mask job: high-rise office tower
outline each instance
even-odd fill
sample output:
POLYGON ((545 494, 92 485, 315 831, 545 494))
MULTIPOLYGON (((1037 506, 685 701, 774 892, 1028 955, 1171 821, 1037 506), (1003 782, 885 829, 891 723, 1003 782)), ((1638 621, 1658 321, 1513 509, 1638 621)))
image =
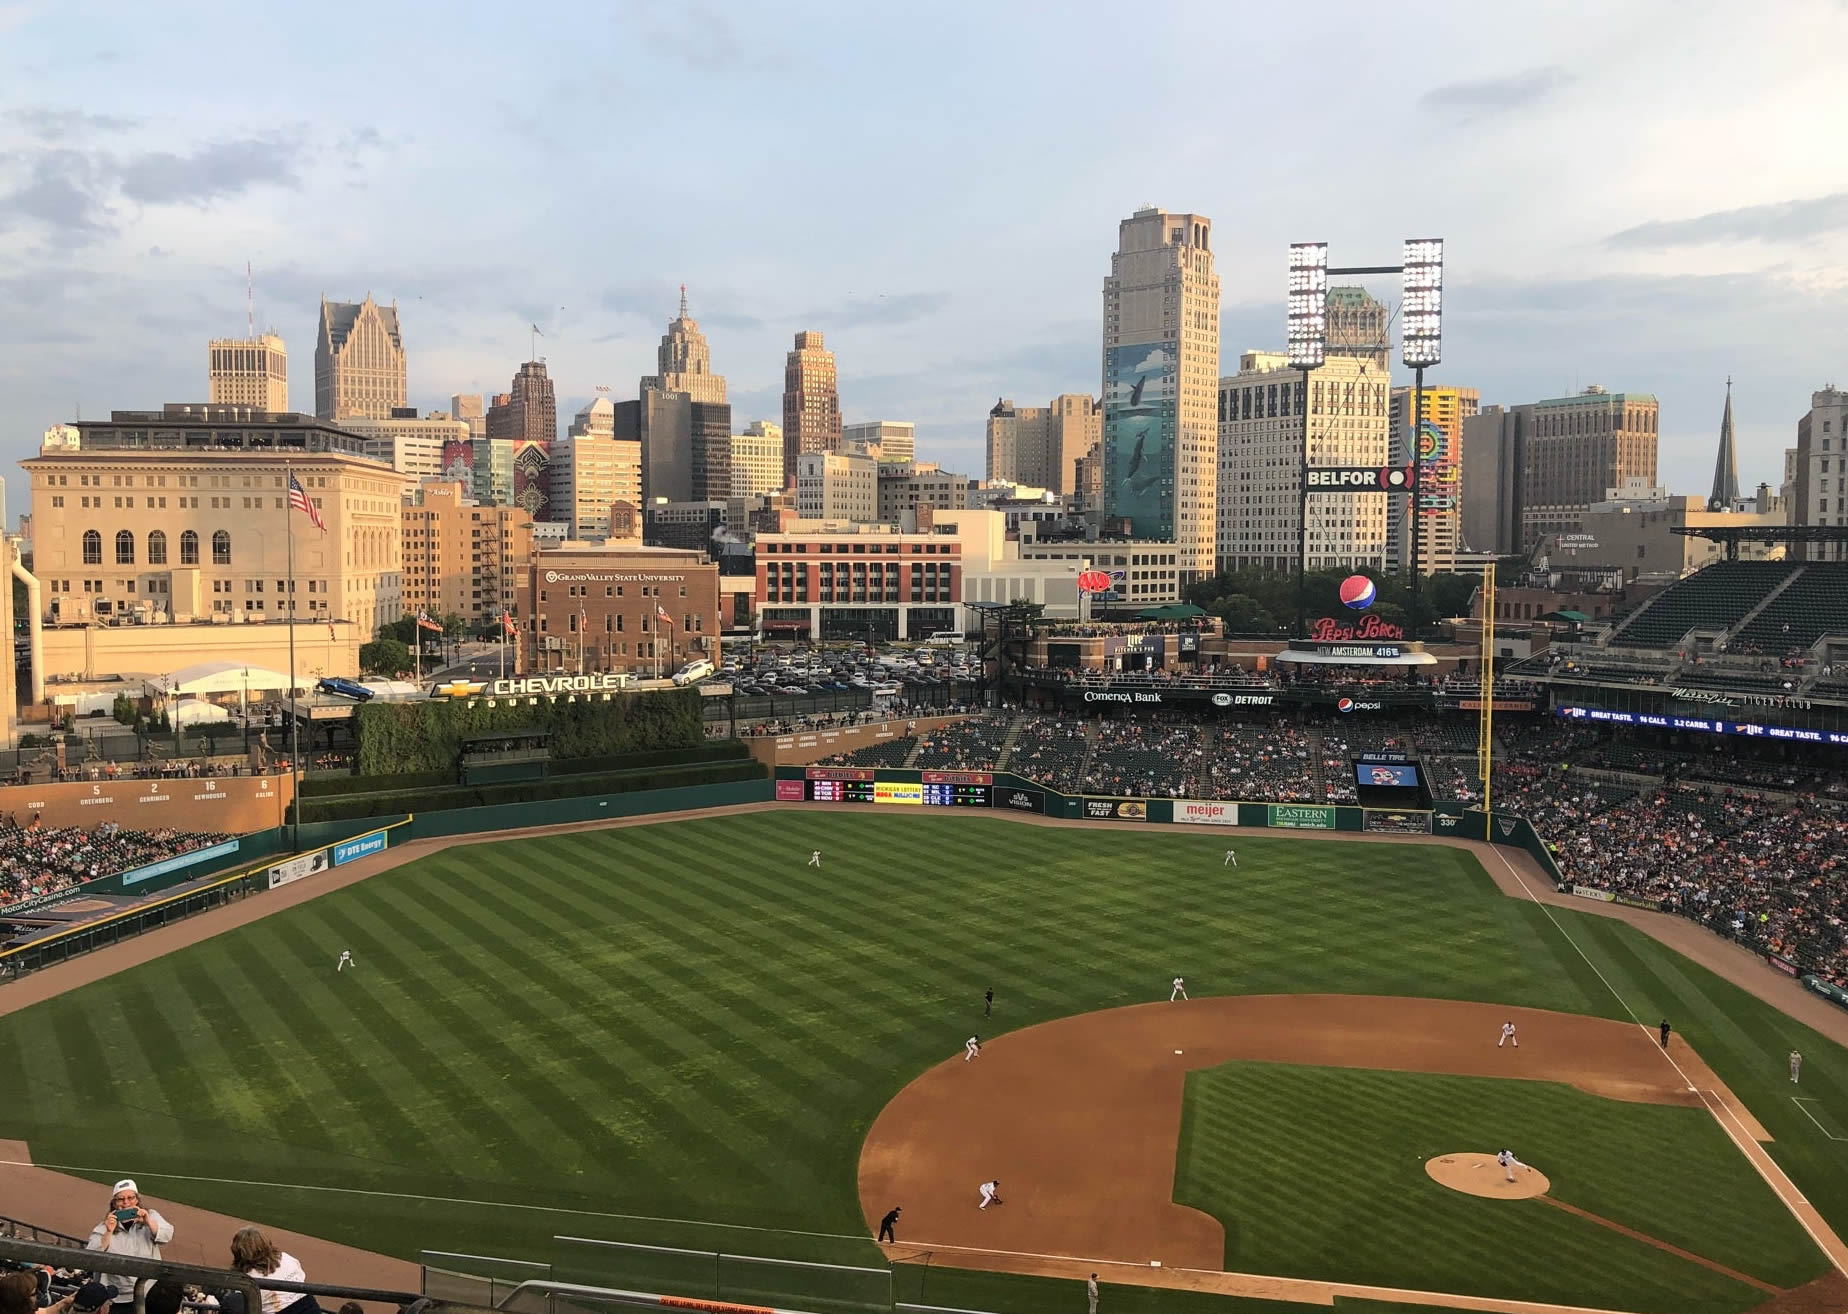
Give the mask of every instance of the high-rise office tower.
POLYGON ((697 323, 689 315, 684 286, 678 314, 661 340, 657 353, 658 373, 640 381, 639 430, 642 447, 642 491, 645 505, 661 497, 676 502, 722 499, 730 497, 731 415, 724 376, 712 372, 708 344, 697 323))
POLYGON ((262 335, 245 339, 214 339, 209 344, 209 400, 211 404, 235 405, 276 413, 288 413, 287 361, 284 343, 280 336, 267 332, 262 335))
POLYGON ((406 358, 396 304, 381 308, 369 293, 362 304, 322 301, 315 355, 315 413, 320 419, 335 420, 352 415, 383 420, 407 404, 406 358))
POLYGON ((733 435, 731 442, 731 497, 740 498, 772 494, 782 490, 783 437, 780 425, 760 420, 751 423, 742 433, 733 435))
MULTIPOLYGON (((1474 417, 1480 409, 1478 389, 1428 385, 1422 392, 1423 434, 1416 445, 1419 473, 1418 569, 1424 574, 1454 572, 1462 537, 1462 439, 1464 422, 1474 417)), ((1399 387, 1392 389, 1389 437, 1390 465, 1403 466, 1412 462, 1412 428, 1413 388, 1399 387)), ((1388 520, 1387 560, 1390 568, 1405 572, 1412 567, 1412 538, 1407 517, 1410 496, 1391 495, 1386 499, 1388 520)))
POLYGON ((563 522, 569 515, 551 484, 551 449, 557 437, 555 389, 543 361, 524 361, 512 379, 509 393, 494 395, 488 408, 485 425, 488 439, 510 443, 513 474, 513 504, 525 508, 535 522, 563 522))
POLYGON ((783 401, 784 467, 785 487, 795 487, 798 457, 804 453, 840 451, 841 423, 836 365, 833 353, 825 348, 822 332, 806 331, 796 333, 793 348, 787 355, 783 401))
POLYGON ((1383 375, 1389 368, 1390 347, 1387 308, 1360 286, 1341 286, 1329 288, 1326 299, 1327 333, 1325 355, 1362 360, 1383 375))
POLYGON ((905 464, 915 460, 915 422, 875 421, 842 425, 841 446, 843 450, 859 448, 883 464, 905 464))
POLYGON ((453 418, 469 423, 471 438, 486 438, 486 413, 482 394, 456 394, 451 397, 450 414, 453 418))
POLYGON ((640 473, 640 443, 634 439, 616 437, 615 405, 601 396, 580 410, 570 426, 568 438, 552 448, 552 487, 557 500, 556 519, 569 522, 572 539, 605 539, 612 536, 612 507, 628 508, 615 518, 617 524, 639 523, 642 504, 640 473))
MULTIPOLYGON (((1786 455, 1793 495, 1788 507, 1790 523, 1800 526, 1848 526, 1848 475, 1844 475, 1844 445, 1848 440, 1848 393, 1831 385, 1812 393, 1810 410, 1798 421, 1797 447, 1786 455)), ((1842 543, 1808 543, 1798 548, 1804 560, 1815 561, 1848 559, 1842 543)))
POLYGON ((1044 407, 1019 407, 1008 399, 999 400, 990 412, 987 427, 987 479, 1045 488, 1068 496, 1078 493, 1078 462, 1090 454, 1102 436, 1102 408, 1093 397, 1083 394, 1063 394, 1044 407))
POLYGON ((1301 471, 1304 460, 1304 406, 1308 406, 1308 463, 1313 466, 1381 467, 1388 453, 1388 376, 1360 358, 1330 356, 1309 375, 1309 395, 1304 399, 1302 373, 1290 367, 1284 353, 1249 351, 1241 355, 1239 373, 1220 380, 1218 403, 1218 568, 1295 570, 1301 542, 1309 570, 1384 566, 1389 495, 1374 493, 1318 493, 1309 500, 1307 538, 1301 541, 1301 471))
POLYGON ((1210 248, 1210 220, 1198 214, 1173 214, 1153 207, 1137 211, 1119 225, 1119 246, 1104 284, 1103 369, 1103 512, 1107 519, 1128 521, 1135 539, 1174 542, 1181 588, 1213 573, 1217 539, 1217 392, 1219 381, 1219 285, 1210 248))
POLYGON ((1611 393, 1595 385, 1576 395, 1533 403, 1529 409, 1521 468, 1522 549, 1532 546, 1543 535, 1581 532, 1584 513, 1591 504, 1604 500, 1609 490, 1622 489, 1635 480, 1652 489, 1656 483, 1659 404, 1652 395, 1611 393))

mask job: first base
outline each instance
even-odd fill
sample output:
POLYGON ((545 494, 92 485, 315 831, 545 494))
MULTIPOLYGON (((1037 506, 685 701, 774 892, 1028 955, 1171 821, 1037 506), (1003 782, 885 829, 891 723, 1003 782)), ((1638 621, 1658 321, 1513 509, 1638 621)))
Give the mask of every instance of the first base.
POLYGON ((1177 1049, 1173 1051, 1177 1055, 1181 1055, 1184 1051, 1177 1049))

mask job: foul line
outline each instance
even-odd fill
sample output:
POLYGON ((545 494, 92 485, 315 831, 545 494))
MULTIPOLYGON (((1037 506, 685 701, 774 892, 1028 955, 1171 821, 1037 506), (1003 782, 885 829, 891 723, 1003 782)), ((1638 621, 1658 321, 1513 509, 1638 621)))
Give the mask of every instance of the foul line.
MULTIPOLYGON (((1848 1277, 1848 1266, 1797 1207, 1814 1208, 1795 1184, 1755 1142, 1736 1115, 1721 1099, 1709 1092, 1700 1091, 1683 1068, 1665 1046, 1660 1051, 1674 1068, 1689 1091, 1695 1092, 1729 1137, 1837 1271, 1848 1277), (1773 1169, 1782 1183, 1772 1176, 1773 1169)), ((1492 850, 1534 904, 1540 907, 1549 920, 1610 991, 1644 1034, 1654 1044, 1650 1029, 1555 916, 1550 905, 1539 899, 1522 875, 1499 846, 1491 845, 1492 850)), ((1841 1247, 1840 1237, 1834 1237, 1837 1247, 1841 1247)))
POLYGON ((1839 1141, 1848 1140, 1848 1137, 1841 1136, 1830 1131, 1804 1106, 1809 1102, 1821 1102, 1813 1097, 1790 1097, 1800 1110, 1829 1139, 1833 1141, 1839 1141))
MULTIPOLYGON (((150 1181, 177 1181, 338 1194, 363 1197, 463 1205, 539 1213, 729 1229, 750 1232, 860 1241, 870 1239, 863 1234, 841 1234, 699 1220, 598 1211, 480 1199, 285 1182, 275 1182, 142 1171, 141 1176, 150 1181)), ((40 1168, 50 1171, 113 1177, 117 1169, 23 1161, 0 1160, 0 1167, 40 1168)))
POLYGON ((1734 1280, 1771 1294, 1779 1294, 1780 1288, 1696 1254, 1616 1222, 1543 1194, 1537 1198, 1544 1204, 1595 1223, 1619 1234, 1645 1243, 1734 1280))

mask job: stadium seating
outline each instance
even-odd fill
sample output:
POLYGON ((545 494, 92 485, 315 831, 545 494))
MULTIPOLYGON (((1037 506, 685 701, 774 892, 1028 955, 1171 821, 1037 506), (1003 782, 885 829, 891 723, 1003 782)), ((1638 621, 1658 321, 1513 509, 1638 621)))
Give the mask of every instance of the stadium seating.
POLYGON ((1804 566, 1793 582, 1736 634, 1732 647, 1736 651, 1744 644, 1773 654, 1807 649, 1825 634, 1848 635, 1848 563, 1817 563, 1804 566))
POLYGON ((947 724, 922 735, 913 765, 919 768, 945 770, 992 770, 1006 736, 1009 720, 1005 718, 976 717, 947 724))
POLYGON ((1675 646, 1690 630, 1698 629, 1722 632, 1731 630, 1796 568, 1784 562, 1719 562, 1695 573, 1655 596, 1615 631, 1610 641, 1611 647, 1662 648, 1675 646))
POLYGON ((1084 782, 1085 792, 1135 796, 1188 797, 1207 766, 1201 727, 1191 722, 1177 724, 1136 720, 1100 722, 1084 782))
POLYGON ((78 883, 129 870, 229 840, 230 835, 161 829, 152 831, 124 830, 114 823, 105 823, 89 829, 44 827, 34 821, 23 827, 10 818, 0 821, 0 909, 22 900, 54 893, 78 883))
POLYGON ((865 766, 895 768, 902 767, 919 741, 914 736, 902 736, 829 756, 820 760, 816 765, 843 766, 865 766))
MULTIPOLYGON (((1278 802, 1320 802, 1324 796, 1318 784, 1317 763, 1321 752, 1309 732, 1286 726, 1232 724, 1208 732, 1211 755, 1201 784, 1210 798, 1278 802)), ((1348 768, 1344 759, 1339 769, 1343 775, 1348 768)))
POLYGON ((1089 748, 1086 723, 1078 719, 1029 716, 1024 719, 1014 747, 1007 760, 1008 770, 1065 793, 1078 793, 1089 748))

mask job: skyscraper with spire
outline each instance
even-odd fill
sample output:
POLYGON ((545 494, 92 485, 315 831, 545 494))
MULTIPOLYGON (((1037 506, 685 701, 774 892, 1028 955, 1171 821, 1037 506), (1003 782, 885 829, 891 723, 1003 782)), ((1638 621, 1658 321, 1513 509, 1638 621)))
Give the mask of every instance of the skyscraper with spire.
POLYGON ((712 372, 709 346, 697 322, 690 317, 685 285, 681 286, 679 312, 660 341, 657 356, 658 374, 641 378, 636 430, 641 441, 643 502, 658 498, 679 501, 721 500, 730 496, 731 414, 724 377, 712 372))
POLYGON ((1726 396, 1709 506, 1715 510, 1729 510, 1735 506, 1740 496, 1737 468, 1730 376, 1726 381, 1726 396))

